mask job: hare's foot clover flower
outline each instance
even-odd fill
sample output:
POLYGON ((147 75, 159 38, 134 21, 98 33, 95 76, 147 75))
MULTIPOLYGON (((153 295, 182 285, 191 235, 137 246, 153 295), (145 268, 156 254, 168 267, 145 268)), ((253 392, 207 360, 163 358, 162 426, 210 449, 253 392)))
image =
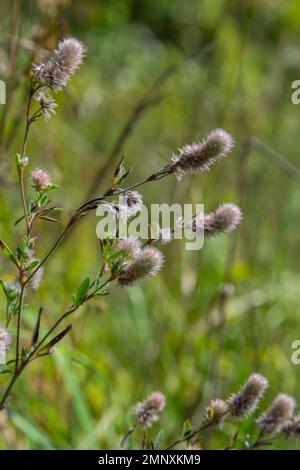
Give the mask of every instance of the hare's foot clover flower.
POLYGON ((57 49, 55 51, 53 56, 45 63, 33 66, 33 73, 37 80, 43 85, 47 86, 55 91, 57 91, 66 86, 71 77, 82 63, 85 52, 83 44, 79 40, 72 38, 66 39, 59 42, 57 49))
POLYGON ((205 411, 205 418, 207 422, 215 424, 217 426, 222 427, 224 423, 227 413, 228 415, 229 407, 228 405, 224 400, 220 399, 215 399, 210 402, 205 411))
POLYGON ((230 410, 232 416, 238 418, 244 417, 254 412, 257 407, 259 402, 263 396, 268 386, 268 380, 260 374, 253 372, 241 388, 239 392, 233 395, 229 398, 228 403, 230 410))
POLYGON ((130 236, 131 237, 121 239, 118 244, 118 247, 124 257, 133 259, 137 257, 141 252, 141 242, 137 238, 130 236))
POLYGON ((234 145, 234 141, 231 135, 223 129, 216 129, 211 131, 205 139, 199 143, 189 144, 181 148, 178 155, 173 155, 171 167, 177 176, 179 180, 187 173, 193 173, 199 171, 206 171, 218 160, 226 156, 230 151, 234 145))
POLYGON ((240 208, 234 204, 230 203, 222 203, 216 210, 210 213, 206 214, 198 219, 197 217, 194 218, 192 227, 193 231, 195 231, 203 229, 205 236, 215 236, 219 235, 223 233, 228 233, 234 231, 242 221, 242 212, 240 208))
POLYGON ((137 424, 141 425, 145 429, 151 427, 154 422, 158 421, 160 414, 164 411, 166 404, 166 398, 162 393, 158 392, 152 392, 144 401, 137 404, 134 408, 133 413, 137 424))
POLYGON ((143 249, 139 252, 136 255, 132 260, 126 263, 124 268, 118 277, 118 281, 121 286, 127 286, 135 283, 149 278, 157 274, 161 269, 164 261, 164 257, 162 253, 157 249, 151 246, 143 249))
POLYGON ((262 434, 275 434, 281 431, 284 427, 289 421, 293 414, 296 406, 295 400, 292 396, 285 394, 279 394, 274 400, 268 409, 257 419, 257 424, 261 430, 262 434))
POLYGON ((42 169, 36 168, 35 170, 31 172, 31 179, 35 190, 41 192, 47 189, 50 184, 51 186, 52 180, 48 172, 42 169))

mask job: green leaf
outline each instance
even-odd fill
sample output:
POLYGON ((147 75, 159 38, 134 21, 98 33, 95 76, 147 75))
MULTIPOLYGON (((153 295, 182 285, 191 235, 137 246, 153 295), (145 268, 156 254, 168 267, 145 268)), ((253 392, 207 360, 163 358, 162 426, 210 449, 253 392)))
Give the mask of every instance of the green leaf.
POLYGON ((32 261, 29 265, 27 269, 27 271, 31 271, 32 270, 39 265, 40 261, 39 263, 39 260, 35 260, 33 261, 32 261))
POLYGON ((18 267, 20 267, 19 266, 18 262, 10 249, 5 243, 4 241, 0 240, 0 247, 5 255, 18 267))
POLYGON ((10 374, 12 373, 11 369, 7 368, 0 368, 0 375, 10 374))
POLYGON ((183 430, 182 435, 184 436, 188 434, 189 434, 189 433, 192 429, 192 425, 190 421, 188 420, 186 420, 183 425, 183 430))
POLYGON ((153 449, 158 449, 162 441, 163 435, 164 435, 164 431, 162 430, 160 430, 157 435, 153 441, 153 449))
POLYGON ((75 305, 78 306, 83 301, 87 294, 90 286, 90 279, 88 278, 86 278, 82 283, 79 288, 75 296, 75 305))

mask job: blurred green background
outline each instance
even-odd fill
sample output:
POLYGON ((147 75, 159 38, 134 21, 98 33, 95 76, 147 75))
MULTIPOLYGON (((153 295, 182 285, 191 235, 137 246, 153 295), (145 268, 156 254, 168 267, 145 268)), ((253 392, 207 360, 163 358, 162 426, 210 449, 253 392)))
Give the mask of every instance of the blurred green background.
MULTIPOLYGON (((15 1, 2 0, 1 5, 0 78, 9 83, 6 124, 2 137, 10 143, 2 148, 0 202, 0 236, 12 245, 20 241, 21 227, 15 229, 14 221, 21 213, 13 156, 20 150, 27 80, 24 71, 34 56, 35 42, 44 49, 52 49, 61 37, 72 35, 83 41, 87 48, 87 57, 66 91, 57 94, 57 114, 47 124, 42 120, 33 126, 28 147, 32 169, 37 166, 47 169, 61 188, 54 193, 55 201, 64 207, 61 224, 65 224, 71 211, 84 201, 97 172, 101 171, 101 181, 94 194, 100 194, 108 187, 117 162, 123 152, 134 169, 130 177, 132 184, 167 163, 173 151, 184 144, 200 140, 211 128, 222 127, 233 134, 237 144, 231 155, 206 174, 187 177, 179 183, 172 177, 145 187, 143 193, 145 202, 204 202, 206 210, 214 209, 220 202, 229 201, 242 205, 244 220, 237 233, 206 241, 203 251, 189 252, 177 241, 163 248, 167 260, 163 272, 152 280, 131 289, 115 289, 110 296, 91 303, 75 314, 73 331, 52 357, 34 362, 15 387, 11 404, 0 420, 0 449, 116 449, 131 423, 131 407, 153 390, 159 390, 167 396, 167 408, 161 421, 150 433, 154 437, 160 429, 164 429, 163 446, 180 435, 184 421, 200 422, 204 406, 215 396, 224 398, 237 389, 252 371, 259 371, 269 379, 270 387, 263 402, 266 406, 277 392, 285 391, 300 400, 300 367, 291 363, 292 341, 300 339, 299 318, 299 211, 300 189, 299 180, 285 173, 269 158, 247 147, 248 139, 255 136, 299 167, 299 129, 300 107, 291 103, 291 83, 300 77, 300 3, 296 0, 193 0, 15 1), (8 67, 7 49, 11 30, 20 36, 17 59, 12 71, 8 67), (137 116, 124 145, 113 154, 117 139, 135 109, 137 116), (221 309, 219 291, 224 282, 233 284, 235 290, 221 309), (149 98, 153 99, 143 110, 143 97, 149 98), (12 18, 13 5, 16 9, 15 24, 12 18), (149 91, 159 76, 161 81, 149 91)), ((39 306, 44 305, 44 327, 51 324, 71 301, 71 296, 86 275, 96 275, 101 261, 95 230, 98 218, 92 213, 75 230, 48 265, 43 283, 30 302, 24 317, 24 343, 28 339, 39 306)), ((36 230, 39 240, 38 254, 42 256, 60 231, 60 227, 40 224, 36 230)), ((236 428, 234 422, 220 431, 206 434, 204 444, 210 449, 228 445, 230 435, 236 428)), ((255 433, 251 417, 239 425, 241 436, 255 433)), ((12 267, 1 257, 1 279, 12 279, 12 267)), ((278 439, 275 448, 298 448, 298 442, 278 439)), ((4 298, 1 292, 1 314, 0 324, 4 322, 4 298)), ((141 435, 137 434, 129 445, 140 446, 141 435)), ((7 377, 1 375, 0 388, 4 387, 7 377)))

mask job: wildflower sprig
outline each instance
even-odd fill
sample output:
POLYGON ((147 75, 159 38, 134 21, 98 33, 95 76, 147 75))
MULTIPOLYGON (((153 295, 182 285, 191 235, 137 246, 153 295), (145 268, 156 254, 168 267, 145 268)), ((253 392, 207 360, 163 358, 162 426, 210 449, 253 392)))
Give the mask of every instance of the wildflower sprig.
MULTIPOLYGON (((72 297, 72 303, 57 319, 47 332, 42 335, 43 323, 42 306, 38 312, 30 345, 22 345, 22 317, 25 305, 25 298, 30 288, 37 289, 42 281, 45 264, 54 254, 67 235, 81 219, 100 205, 105 205, 119 218, 128 220, 136 215, 142 208, 142 194, 137 190, 147 183, 158 181, 173 174, 179 179, 187 173, 207 170, 216 162, 228 154, 234 144, 230 134, 220 129, 210 132, 206 138, 198 143, 182 147, 177 155, 173 154, 167 164, 146 178, 131 185, 125 186, 126 181, 132 170, 125 167, 123 156, 115 171, 110 187, 100 196, 87 201, 74 211, 67 224, 56 240, 43 257, 37 259, 35 252, 38 237, 31 235, 36 221, 59 222, 56 213, 62 209, 51 201, 50 192, 58 187, 46 169, 38 168, 31 171, 30 180, 34 195, 28 204, 25 174, 30 162, 27 152, 27 144, 31 125, 44 116, 47 121, 56 112, 56 105, 53 94, 65 88, 84 58, 85 49, 81 42, 73 38, 61 40, 51 57, 43 63, 34 65, 30 77, 23 143, 20 153, 15 157, 19 182, 23 214, 16 223, 25 222, 26 231, 21 244, 14 251, 4 242, 0 241, 0 248, 12 263, 16 272, 15 280, 10 283, 1 282, 7 301, 6 316, 6 328, 11 325, 11 321, 16 317, 15 358, 10 361, 13 366, 11 379, 0 401, 0 410, 4 407, 14 385, 23 372, 32 361, 53 353, 55 347, 71 332, 72 324, 63 327, 62 323, 86 303, 96 297, 110 294, 111 286, 120 287, 128 287, 156 275, 163 268, 164 256, 150 239, 143 245, 136 239, 119 240, 115 238, 100 240, 100 246, 102 265, 96 278, 85 277, 72 297), (117 205, 115 201, 117 197, 122 197, 122 203, 117 205)), ((241 214, 236 206, 223 206, 206 217, 207 232, 223 233, 233 231, 241 221, 241 214)), ((163 396, 156 392, 136 408, 135 417, 135 424, 145 428, 157 420, 164 407, 163 396)), ((211 421, 216 422, 218 414, 216 409, 211 417, 211 421)), ((7 343, 7 351, 11 346, 7 343)))

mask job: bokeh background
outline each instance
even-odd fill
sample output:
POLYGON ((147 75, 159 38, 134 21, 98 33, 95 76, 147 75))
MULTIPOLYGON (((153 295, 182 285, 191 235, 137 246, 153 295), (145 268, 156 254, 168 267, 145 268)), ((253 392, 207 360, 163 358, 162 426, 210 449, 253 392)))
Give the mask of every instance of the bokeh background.
MULTIPOLYGON (((88 193, 100 194, 109 184, 117 162, 122 154, 133 167, 130 182, 143 178, 167 162, 174 150, 186 143, 199 140, 212 128, 223 127, 234 135, 236 146, 230 157, 205 174, 185 178, 180 184, 173 178, 144 187, 144 202, 204 202, 206 210, 214 209, 220 202, 230 201, 242 205, 244 220, 237 233, 207 241, 203 250, 189 253, 179 241, 162 248, 167 258, 163 272, 153 280, 130 289, 115 289, 111 296, 92 302, 75 314, 73 331, 52 356, 35 362, 15 387, 11 404, 0 420, 0 449, 115 449, 131 423, 131 407, 155 389, 166 394, 168 405, 161 422, 153 428, 152 437, 163 429, 163 446, 180 435, 184 421, 199 422, 205 406, 212 397, 226 397, 238 388, 252 371, 260 371, 270 380, 270 387, 263 402, 266 406, 279 391, 290 393, 300 400, 300 367, 291 363, 292 341, 300 339, 299 318, 299 219, 300 181, 296 171, 288 169, 271 154, 249 147, 249 139, 255 137, 299 167, 299 130, 300 106, 291 104, 292 82, 300 77, 300 3, 296 0, 197 0, 116 0, 96 1, 64 0, 15 1, 1 0, 0 76, 8 85, 7 109, 1 106, 1 146, 0 235, 12 245, 20 240, 22 227, 14 228, 14 222, 21 212, 13 158, 21 144, 28 67, 42 49, 52 50, 60 38, 72 35, 83 41, 88 51, 84 63, 66 91, 59 93, 57 113, 48 123, 41 121, 33 127, 28 147, 32 168, 38 166, 48 170, 61 188, 55 192, 55 201, 64 207, 61 224, 65 223, 73 209, 84 201, 88 193), (11 64, 7 55, 12 35, 18 35, 16 60, 11 64), (223 302, 224 283, 229 294, 223 302), (126 125, 125 138, 119 142, 126 125)), ((48 265, 44 281, 26 309, 23 341, 28 340, 38 307, 44 305, 44 329, 71 303, 71 296, 86 275, 96 275, 101 262, 96 231, 97 218, 93 213, 78 226, 48 265)), ((236 425, 232 422, 224 430, 206 434, 204 443, 209 449, 227 446, 236 425)), ((45 252, 60 230, 59 226, 39 224, 39 256, 45 252)), ((13 279, 12 267, 1 257, 1 280, 13 279)), ((252 418, 239 425, 241 436, 255 435, 252 418)), ((278 439, 275 448, 298 448, 298 442, 278 439)), ((4 322, 4 297, 1 292, 0 324, 4 322)), ((141 437, 138 433, 128 446, 139 447, 141 437)), ((7 377, 0 376, 0 388, 4 387, 7 377)))

